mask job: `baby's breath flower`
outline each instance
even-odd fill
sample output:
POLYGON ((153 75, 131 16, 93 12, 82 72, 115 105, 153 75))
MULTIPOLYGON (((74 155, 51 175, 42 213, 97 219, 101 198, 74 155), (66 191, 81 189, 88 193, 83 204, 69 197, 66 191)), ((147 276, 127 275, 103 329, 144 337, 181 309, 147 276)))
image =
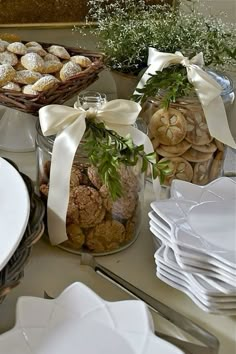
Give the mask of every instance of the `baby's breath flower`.
POLYGON ((88 20, 92 22, 97 22, 97 26, 91 31, 98 36, 99 47, 107 56, 107 65, 111 68, 124 72, 137 73, 146 66, 148 54, 148 47, 152 46, 161 51, 170 52, 180 51, 187 56, 191 56, 201 51, 203 52, 206 65, 226 67, 236 63, 236 50, 235 46, 236 34, 236 28, 235 24, 224 22, 218 17, 204 15, 200 10, 200 1, 182 0, 181 4, 189 5, 172 8, 170 5, 147 5, 144 0, 105 0, 88 0, 87 3, 89 9, 88 20))

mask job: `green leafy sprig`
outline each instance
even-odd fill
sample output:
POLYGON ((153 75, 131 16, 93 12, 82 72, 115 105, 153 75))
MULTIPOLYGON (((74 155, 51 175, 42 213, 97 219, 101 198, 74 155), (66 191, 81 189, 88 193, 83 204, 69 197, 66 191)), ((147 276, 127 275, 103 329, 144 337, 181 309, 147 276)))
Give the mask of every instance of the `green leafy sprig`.
POLYGON ((151 74, 145 85, 142 89, 136 89, 137 93, 131 97, 134 101, 144 103, 147 99, 147 98, 156 96, 159 93, 161 93, 161 106, 164 108, 168 108, 171 102, 175 102, 177 98, 187 96, 194 92, 194 88, 192 84, 188 81, 186 68, 181 65, 173 65, 169 67, 162 70, 164 71, 158 71, 154 74, 155 75, 151 74))
POLYGON ((165 175, 170 172, 167 161, 163 163, 157 163, 156 158, 156 154, 154 153, 145 154, 143 145, 135 146, 130 135, 122 137, 114 131, 107 129, 103 123, 98 123, 93 120, 88 120, 85 136, 85 142, 83 147, 84 151, 88 154, 91 164, 97 167, 99 175, 102 181, 108 188, 113 200, 122 196, 122 187, 120 179, 119 168, 121 163, 127 166, 134 166, 140 162, 141 164, 141 171, 144 172, 148 170, 149 163, 152 167, 152 174, 153 178, 157 178, 159 176, 161 184, 163 182, 165 175))

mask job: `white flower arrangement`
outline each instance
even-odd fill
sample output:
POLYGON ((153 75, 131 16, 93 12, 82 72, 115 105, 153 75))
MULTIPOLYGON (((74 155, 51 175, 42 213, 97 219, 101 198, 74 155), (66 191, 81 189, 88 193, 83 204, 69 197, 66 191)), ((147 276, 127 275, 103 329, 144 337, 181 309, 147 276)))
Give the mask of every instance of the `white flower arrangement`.
POLYGON ((143 0, 88 0, 87 4, 89 9, 87 21, 96 22, 97 26, 91 28, 92 32, 98 36, 98 47, 107 55, 107 66, 115 70, 123 72, 136 74, 146 66, 148 54, 148 47, 153 47, 161 51, 173 53, 177 50, 181 51, 185 55, 190 56, 202 51, 203 53, 206 66, 220 66, 225 67, 236 63, 236 28, 235 24, 222 21, 219 17, 204 14, 200 12, 200 1, 182 0, 189 5, 186 12, 186 6, 178 6, 178 1, 174 1, 172 6, 167 4, 157 5, 149 5, 143 0))

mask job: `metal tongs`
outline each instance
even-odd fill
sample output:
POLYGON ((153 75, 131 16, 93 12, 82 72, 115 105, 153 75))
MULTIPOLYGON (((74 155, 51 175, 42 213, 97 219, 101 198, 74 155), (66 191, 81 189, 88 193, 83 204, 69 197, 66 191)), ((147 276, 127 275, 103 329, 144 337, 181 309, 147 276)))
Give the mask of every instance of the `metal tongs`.
POLYGON ((157 331, 154 333, 158 336, 173 344, 182 350, 187 354, 217 354, 219 350, 219 342, 217 338, 186 317, 142 291, 112 272, 96 262, 95 258, 89 254, 81 254, 81 265, 86 265, 92 267, 94 271, 116 284, 139 299, 143 301, 152 309, 164 318, 202 343, 204 345, 199 345, 176 338, 157 331))

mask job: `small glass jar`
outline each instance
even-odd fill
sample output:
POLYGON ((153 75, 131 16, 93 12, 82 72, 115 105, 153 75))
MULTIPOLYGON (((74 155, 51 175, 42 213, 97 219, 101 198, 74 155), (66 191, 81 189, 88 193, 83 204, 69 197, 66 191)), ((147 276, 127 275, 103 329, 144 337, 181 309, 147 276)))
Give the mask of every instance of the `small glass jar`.
MULTIPOLYGON (((141 224, 141 214, 144 190, 144 175, 141 171, 141 166, 126 166, 121 163, 118 169, 122 190, 122 196, 114 200, 112 199, 108 188, 102 181, 98 173, 96 166, 92 165, 88 157, 83 148, 85 140, 82 140, 77 150, 72 166, 70 182, 70 194, 66 222, 68 240, 58 246, 73 253, 89 252, 98 255, 110 254, 121 250, 132 244, 136 239, 139 233, 141 224)), ((38 190, 41 196, 46 202, 48 193, 50 186, 50 163, 55 136, 44 137, 38 122, 37 127, 36 149, 37 155, 37 162, 38 190)), ((100 106, 106 101, 106 97, 96 92, 89 91, 79 95, 75 106, 79 106, 86 110, 100 106)))

